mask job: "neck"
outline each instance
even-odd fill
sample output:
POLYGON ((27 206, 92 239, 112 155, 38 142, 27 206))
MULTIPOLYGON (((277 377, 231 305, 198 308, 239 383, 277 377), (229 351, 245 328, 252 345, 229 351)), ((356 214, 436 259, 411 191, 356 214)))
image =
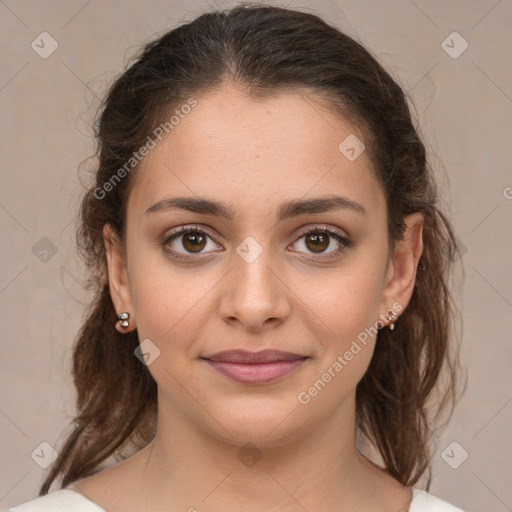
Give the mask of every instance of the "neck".
MULTIPOLYGON (((146 510, 207 510, 211 512, 241 509, 248 512, 272 511, 289 512, 300 510, 346 510, 355 511, 372 510, 374 504, 382 502, 381 490, 385 479, 389 483, 391 478, 357 451, 355 440, 355 397, 351 397, 328 418, 292 434, 286 429, 286 419, 273 430, 256 437, 249 442, 240 441, 227 433, 225 440, 213 436, 171 407, 159 407, 158 429, 154 440, 145 450, 142 490, 146 510), (286 432, 280 438, 279 431, 286 432)), ((395 481, 398 490, 403 488, 395 481)))

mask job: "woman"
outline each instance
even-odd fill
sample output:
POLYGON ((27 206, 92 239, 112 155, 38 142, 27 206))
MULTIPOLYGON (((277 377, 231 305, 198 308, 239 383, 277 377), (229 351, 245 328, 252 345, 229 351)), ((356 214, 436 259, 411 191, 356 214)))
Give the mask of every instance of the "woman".
POLYGON ((442 412, 455 403, 458 359, 452 353, 453 303, 447 283, 457 251, 452 227, 438 207, 436 190, 422 141, 414 127, 403 91, 373 57, 358 43, 312 14, 263 5, 247 5, 203 15, 153 40, 114 84, 105 99, 98 126, 98 165, 94 184, 83 198, 78 242, 98 292, 77 339, 73 359, 78 411, 73 428, 36 499, 11 509, 17 512, 56 510, 58 506, 79 511, 269 511, 324 510, 428 512, 461 510, 428 493, 430 485, 431 434, 442 412), (428 472, 427 491, 413 486, 428 472), (60 474, 62 489, 48 493, 51 484, 60 474), (125 460, 112 465, 113 455, 125 460))

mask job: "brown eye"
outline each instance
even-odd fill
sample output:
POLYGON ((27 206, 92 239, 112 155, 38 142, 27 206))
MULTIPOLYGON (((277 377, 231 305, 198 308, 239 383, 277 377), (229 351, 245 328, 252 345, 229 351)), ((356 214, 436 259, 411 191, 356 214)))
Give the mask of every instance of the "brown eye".
POLYGON ((311 233, 305 236, 305 243, 307 247, 311 249, 315 252, 322 252, 326 250, 329 246, 330 241, 328 235, 324 233, 311 233))
MULTIPOLYGON (((181 227, 179 230, 165 240, 163 244, 165 252, 178 259, 190 260, 194 259, 194 254, 199 254, 197 255, 213 251, 204 249, 208 248, 209 240, 213 240, 210 235, 201 229, 194 227, 181 227)), ((213 249, 218 248, 212 241, 213 249)))
POLYGON ((184 248, 188 251, 193 252, 200 252, 206 245, 205 241, 207 237, 199 232, 195 231, 186 233, 182 236, 182 244, 184 248))
POLYGON ((299 251, 315 255, 315 254, 319 255, 319 259, 325 259, 331 257, 335 257, 340 254, 351 245, 350 241, 339 233, 330 229, 322 227, 319 227, 303 233, 295 243, 305 247, 305 251, 299 251))

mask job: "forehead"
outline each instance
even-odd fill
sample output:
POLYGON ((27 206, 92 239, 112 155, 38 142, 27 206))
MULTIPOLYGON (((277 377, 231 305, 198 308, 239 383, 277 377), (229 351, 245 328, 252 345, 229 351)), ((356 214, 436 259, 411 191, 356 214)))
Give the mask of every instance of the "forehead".
POLYGON ((355 160, 349 160, 339 145, 353 137, 365 141, 360 129, 316 101, 315 96, 298 91, 289 91, 266 99, 255 99, 230 86, 225 86, 197 99, 197 105, 184 115, 174 127, 143 160, 129 200, 128 210, 142 211, 155 202, 165 197, 189 195, 214 198, 235 205, 242 201, 241 208, 255 210, 259 205, 276 206, 286 199, 337 193, 376 209, 385 207, 380 184, 373 173, 368 153, 364 150, 355 160))

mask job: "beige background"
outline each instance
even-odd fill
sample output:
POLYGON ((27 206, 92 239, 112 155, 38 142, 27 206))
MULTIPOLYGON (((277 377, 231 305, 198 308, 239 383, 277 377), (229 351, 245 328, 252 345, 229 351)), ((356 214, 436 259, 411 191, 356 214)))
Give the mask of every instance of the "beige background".
MULTIPOLYGON (((74 222, 86 170, 78 171, 78 164, 93 153, 92 122, 97 99, 136 48, 155 34, 208 10, 209 3, 178 0, 103 2, 98 0, 38 2, 9 0, 0 3, 0 75, 1 143, 0 234, 1 239, 0 298, 2 337, 0 416, 0 509, 34 498, 46 472, 32 458, 31 453, 49 453, 43 442, 60 447, 64 430, 74 411, 70 371, 71 343, 80 323, 87 294, 82 287, 83 271, 74 251, 74 222), (43 30, 49 32, 59 46, 51 56, 43 60, 30 46, 43 30), (53 245, 58 252, 41 253, 53 245)), ((469 375, 468 388, 449 426, 440 437, 434 461, 432 493, 468 511, 503 512, 512 510, 511 464, 512 452, 511 320, 512 304, 511 240, 512 190, 510 127, 512 108, 511 20, 512 1, 438 1, 318 0, 286 5, 316 12, 366 45, 411 95, 420 113, 420 124, 437 163, 445 168, 439 174, 458 236, 465 249, 463 262, 467 277, 459 298, 463 318, 463 360, 469 375), (451 58, 441 44, 455 30, 470 44, 458 58, 451 58), (458 443, 451 454, 457 461, 466 450, 469 457, 455 470, 440 455, 453 442, 458 443)), ((211 6, 230 7, 231 2, 217 2, 211 6)))

